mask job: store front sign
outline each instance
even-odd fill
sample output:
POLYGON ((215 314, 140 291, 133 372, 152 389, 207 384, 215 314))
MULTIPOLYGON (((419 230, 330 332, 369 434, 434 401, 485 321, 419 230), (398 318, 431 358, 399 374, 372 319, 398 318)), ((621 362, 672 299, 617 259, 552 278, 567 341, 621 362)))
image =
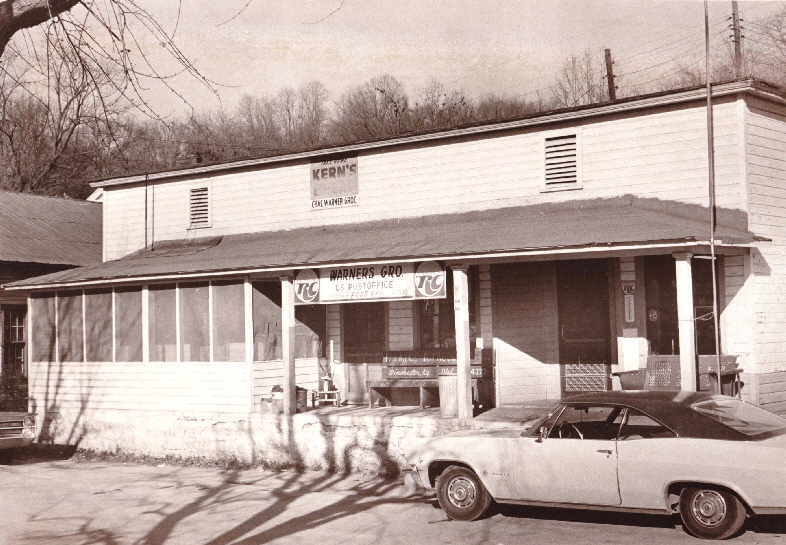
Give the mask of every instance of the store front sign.
MULTIPOLYGON (((413 379, 436 378, 440 376, 457 376, 457 365, 445 366, 409 366, 405 367, 395 366, 384 366, 382 370, 383 379, 413 379)), ((470 371, 471 378, 485 378, 489 376, 487 371, 480 366, 471 366, 470 371)))
POLYGON ((446 298, 445 270, 439 263, 432 261, 418 263, 401 263, 377 264, 349 267, 340 267, 315 270, 305 269, 298 272, 295 279, 295 304, 337 303, 341 302, 446 298))
POLYGON ((311 162, 310 167, 310 187, 311 209, 316 210, 354 205, 358 203, 358 156, 353 156, 317 162, 311 162))

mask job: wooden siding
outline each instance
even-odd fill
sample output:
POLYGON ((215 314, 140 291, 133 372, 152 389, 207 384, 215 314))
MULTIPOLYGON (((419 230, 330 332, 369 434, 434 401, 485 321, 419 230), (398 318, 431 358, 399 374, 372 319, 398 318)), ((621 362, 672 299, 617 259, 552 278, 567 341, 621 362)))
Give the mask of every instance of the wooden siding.
POLYGON ((410 350, 414 349, 414 305, 413 301, 392 301, 388 303, 388 350, 410 350))
POLYGON ((514 404, 547 398, 559 398, 559 385, 556 288, 554 263, 514 263, 510 264, 492 265, 491 272, 493 291, 493 315, 494 347, 497 351, 498 405, 514 404))
MULTIPOLYGON (((283 363, 280 359, 270 361, 254 362, 252 374, 254 408, 259 407, 261 400, 270 398, 273 386, 282 385, 283 377, 283 363)), ((295 385, 310 390, 315 390, 319 388, 319 358, 297 358, 295 368, 295 385)))
POLYGON ((746 126, 748 178, 749 228, 755 233, 770 238, 773 242, 760 244, 753 251, 751 262, 753 279, 755 308, 752 321, 755 336, 754 349, 755 366, 747 370, 757 374, 755 388, 758 403, 768 409, 782 411, 786 410, 786 353, 784 336, 786 328, 786 118, 781 109, 759 100, 750 100, 746 126))
MULTIPOLYGON (((703 104, 690 107, 675 107, 582 122, 582 190, 542 193, 543 132, 529 129, 497 135, 479 135, 436 144, 421 144, 381 151, 361 152, 358 159, 359 205, 312 211, 309 193, 309 165, 306 161, 236 173, 216 174, 197 179, 151 184, 147 187, 106 188, 106 259, 118 258, 144 246, 146 222, 149 241, 263 231, 465 211, 567 199, 607 197, 625 193, 695 203, 707 203, 706 121, 703 104), (189 190, 210 184, 211 228, 189 230, 189 190)), ((739 109, 729 98, 715 106, 716 162, 719 205, 741 208, 739 109)))
POLYGON ((31 406, 38 410, 45 408, 47 412, 88 413, 95 410, 168 411, 187 415, 196 412, 249 412, 249 375, 246 363, 169 362, 165 363, 91 362, 55 363, 35 362, 30 364, 29 385, 31 406))

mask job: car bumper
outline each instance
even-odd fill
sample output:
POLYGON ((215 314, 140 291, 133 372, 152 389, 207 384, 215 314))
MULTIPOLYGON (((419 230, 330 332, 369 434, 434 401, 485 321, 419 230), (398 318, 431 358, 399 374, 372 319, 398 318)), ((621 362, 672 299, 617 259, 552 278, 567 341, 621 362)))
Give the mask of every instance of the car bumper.
POLYGON ((417 489, 426 489, 431 488, 428 484, 427 476, 421 476, 420 472, 414 467, 410 466, 402 470, 403 478, 404 476, 405 483, 409 484, 409 483, 417 489))
POLYGON ((24 447, 29 445, 33 442, 33 438, 15 437, 8 437, 4 438, 0 438, 0 449, 7 449, 20 447, 24 447))

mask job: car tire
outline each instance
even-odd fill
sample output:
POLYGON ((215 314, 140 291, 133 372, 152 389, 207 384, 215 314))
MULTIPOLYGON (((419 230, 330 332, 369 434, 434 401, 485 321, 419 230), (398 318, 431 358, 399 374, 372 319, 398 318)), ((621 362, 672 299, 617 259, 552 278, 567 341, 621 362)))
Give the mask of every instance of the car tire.
POLYGON ((686 530, 694 536, 705 539, 725 539, 734 535, 742 528, 746 517, 746 509, 736 495, 728 491, 714 488, 686 487, 680 492, 680 514, 686 530))
POLYGON ((487 513, 492 503, 492 498, 481 481, 474 472, 464 467, 456 466, 449 466, 440 476, 437 483, 437 492, 438 502, 450 519, 462 521, 470 521, 478 519, 487 513))
POLYGON ((0 465, 10 465, 13 461, 15 457, 17 448, 10 448, 6 449, 0 450, 0 465))

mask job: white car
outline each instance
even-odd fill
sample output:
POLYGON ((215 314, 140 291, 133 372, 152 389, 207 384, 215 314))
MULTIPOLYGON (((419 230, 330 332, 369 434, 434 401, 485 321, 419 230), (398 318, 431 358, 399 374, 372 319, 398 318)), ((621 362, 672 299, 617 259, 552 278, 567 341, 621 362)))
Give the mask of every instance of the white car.
POLYGON ((494 501, 501 503, 666 514, 679 512, 687 531, 700 538, 723 539, 739 533, 747 516, 761 514, 786 514, 786 419, 732 397, 705 393, 664 391, 591 392, 564 400, 531 428, 461 431, 430 439, 404 452, 410 469, 423 487, 436 489, 439 503, 451 519, 469 521, 484 516, 494 501))

